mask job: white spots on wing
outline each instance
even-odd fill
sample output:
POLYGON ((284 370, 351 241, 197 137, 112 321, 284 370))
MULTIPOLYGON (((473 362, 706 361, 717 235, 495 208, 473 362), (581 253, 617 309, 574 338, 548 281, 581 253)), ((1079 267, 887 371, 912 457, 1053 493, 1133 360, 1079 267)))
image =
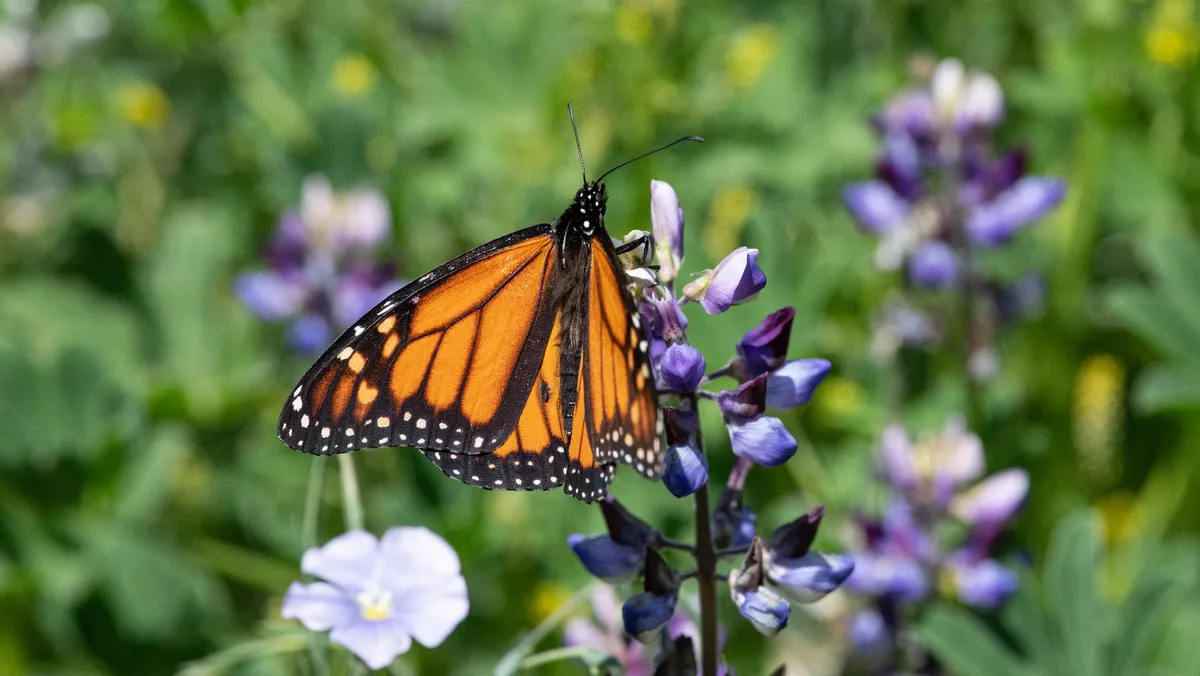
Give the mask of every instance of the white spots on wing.
POLYGON ((364 330, 364 328, 360 326, 354 326, 354 334, 356 337, 362 334, 364 330))
POLYGON ((292 392, 293 396, 298 396, 302 388, 302 386, 297 386, 295 390, 292 392))
POLYGON ((326 452, 328 451, 329 447, 328 445, 324 445, 323 447, 322 445, 322 452, 326 452))
POLYGON ((645 352, 647 351, 648 345, 647 341, 643 340, 639 342, 638 346, 640 351, 645 352))
POLYGON ((412 416, 411 412, 405 412, 403 418, 406 422, 411 420, 412 416))
POLYGON ((304 414, 301 419, 301 426, 306 429, 310 423, 310 418, 308 414, 304 414))
POLYGON ((471 478, 472 481, 476 481, 477 482, 479 481, 479 477, 474 475, 472 475, 471 478))
MULTIPOLYGON (((558 479, 557 476, 552 475, 550 478, 551 482, 553 483, 557 483, 558 479)), ((537 481, 536 479, 535 482, 537 481)))
POLYGON ((640 313, 635 313, 631 315, 631 323, 636 330, 641 328, 640 323, 640 313))
POLYGON ((328 427, 326 427, 321 430, 321 437, 324 438, 329 438, 331 433, 331 429, 328 427))
POLYGON ((389 439, 389 437, 383 437, 379 439, 377 443, 382 445, 387 443, 389 439))
POLYGON ((354 434, 354 429, 352 428, 347 428, 345 432, 346 436, 353 436, 354 434))
POLYGON ((445 441, 441 438, 435 438, 435 443, 439 444, 443 444, 444 442, 445 441))
POLYGON ((484 438, 477 436, 474 442, 474 446, 476 449, 481 448, 484 442, 484 438))
POLYGON ((303 405, 302 399, 298 396, 293 399, 292 403, 292 407, 294 411, 300 411, 303 405))
POLYGON ((639 472, 643 472, 645 471, 645 467, 643 463, 642 462, 638 462, 636 466, 636 467, 639 472))
POLYGON ((366 437, 362 437, 361 439, 361 443, 364 444, 365 444, 369 441, 368 440, 366 437))
POLYGON ((386 428, 390 426, 390 418, 385 416, 379 417, 376 421, 377 426, 380 428, 386 428))
POLYGON ((626 446, 632 446, 634 442, 634 438, 633 438, 632 434, 626 433, 624 437, 624 442, 626 446))
POLYGON ((392 309, 397 304, 394 302, 387 302, 377 311, 377 315, 381 315, 386 313, 392 309))
POLYGON ((439 423, 439 429, 444 430, 448 429, 448 425, 447 424, 443 422, 444 423, 439 423))
POLYGON ((501 483, 503 483, 501 479, 498 479, 493 483, 498 486, 503 484, 501 483))
POLYGON ((416 423, 417 429, 425 429, 427 425, 426 419, 422 418, 419 418, 416 423))
POLYGON ((441 457, 440 453, 436 453, 436 452, 433 454, 436 461, 441 459, 441 457))
POLYGON ((653 441, 653 447, 654 451, 658 452, 661 448, 661 444, 660 439, 656 437, 653 441))
POLYGON ((350 358, 354 354, 354 350, 350 347, 345 347, 337 356, 337 358, 344 361, 350 358))
POLYGON ((408 437, 404 434, 400 434, 399 436, 398 434, 398 439, 402 442, 406 441, 408 437))
POLYGON ((460 442, 462 441, 457 439, 453 441, 453 445, 456 446, 460 446, 462 442, 460 442))
POLYGON ((522 480, 518 478, 519 479, 515 479, 515 484, 519 486, 522 485, 522 480))
POLYGON ((454 471, 453 469, 453 474, 458 475, 460 475, 460 471, 456 469, 454 471))
POLYGON ((541 480, 539 479, 534 479, 532 483, 535 485, 539 485, 541 484, 541 480))

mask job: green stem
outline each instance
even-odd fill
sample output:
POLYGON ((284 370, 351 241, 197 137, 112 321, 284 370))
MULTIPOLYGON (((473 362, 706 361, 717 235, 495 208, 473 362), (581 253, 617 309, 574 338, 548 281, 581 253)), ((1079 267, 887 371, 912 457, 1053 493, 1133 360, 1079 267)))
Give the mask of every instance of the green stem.
MULTIPOLYGON (((696 545, 694 554, 697 566, 696 579, 699 587, 701 643, 701 675, 706 676, 716 676, 718 659, 717 640, 718 633, 716 591, 716 571, 718 560, 712 534, 708 487, 707 483, 695 492, 696 545)), ((695 434, 698 451, 702 454, 706 454, 703 436, 698 425, 695 434)), ((684 399, 690 401, 693 410, 697 409, 695 394, 684 399)))
POLYGON ((344 514, 346 527, 347 530, 364 530, 364 521, 361 497, 353 459, 350 453, 338 454, 339 471, 341 478, 344 514))
POLYGON ((522 671, 554 662, 584 658, 598 653, 603 655, 603 651, 593 646, 576 646, 549 650, 531 655, 523 660, 521 664, 522 671))
POLYGON ((519 643, 501 658, 494 668, 493 676, 506 676, 517 673, 526 657, 549 633, 569 618, 585 604, 589 602, 599 582, 593 582, 577 592, 524 637, 519 643))
MULTIPOLYGON (((302 521, 301 541, 304 550, 316 546, 318 538, 320 505, 323 491, 326 462, 324 458, 314 458, 311 463, 302 521)), ((323 635, 316 632, 307 632, 309 652, 313 667, 313 673, 319 676, 326 676, 329 672, 327 656, 327 643, 323 635)))

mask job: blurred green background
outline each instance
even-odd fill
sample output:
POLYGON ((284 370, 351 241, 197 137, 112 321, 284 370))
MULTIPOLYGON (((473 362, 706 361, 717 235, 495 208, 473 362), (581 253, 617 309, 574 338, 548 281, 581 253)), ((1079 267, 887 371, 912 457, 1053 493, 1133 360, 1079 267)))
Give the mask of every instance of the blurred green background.
MULTIPOLYGON (((737 338, 777 306, 798 307, 791 355, 829 358, 835 369, 812 403, 789 420, 802 451, 786 468, 753 474, 748 495, 768 530, 821 501, 831 509, 819 546, 840 549, 839 521, 872 499, 871 452, 886 418, 886 379, 869 355, 870 317, 899 280, 873 270, 873 240, 860 232, 839 202, 842 184, 868 177, 877 145, 866 118, 907 81, 911 58, 954 56, 998 76, 1009 112, 1000 141, 1031 148, 1034 173, 1064 175, 1070 187, 1065 204, 993 261, 1000 268, 1045 270, 1049 290, 1044 315, 1002 334, 1000 374, 984 388, 982 435, 991 469, 1023 465, 1033 477, 1030 500, 1006 546, 1041 566, 1056 523, 1081 507, 1100 517, 1103 554, 1095 566, 1101 605, 1117 608, 1144 567, 1200 561, 1186 538, 1200 527, 1200 28, 1194 0, 985 0, 754 2, 643 0, 560 2, 205 0, 88 4, 5 0, 0 39, 0 674, 163 674, 192 661, 197 673, 283 674, 302 669, 305 654, 294 650, 296 625, 278 619, 279 597, 298 573, 303 500, 312 457, 289 451, 273 435, 279 405, 308 362, 288 352, 281 328, 258 321, 231 296, 232 276, 258 264, 258 251, 310 173, 326 173, 339 188, 377 187, 391 203, 395 234, 386 255, 410 278, 480 242, 559 214, 580 182, 565 104, 574 102, 585 156, 594 172, 686 132, 708 140, 638 163, 610 177, 608 230, 649 229, 649 179, 667 180, 677 189, 688 221, 686 274, 707 267, 739 243, 758 248, 770 284, 757 301, 715 318, 691 313, 693 339, 714 364, 731 357, 737 338)), ((602 530, 599 512, 556 494, 487 494, 450 481, 413 451, 388 449, 358 454, 368 529, 420 523, 446 537, 462 556, 472 613, 441 649, 413 648, 397 672, 486 674, 503 653, 588 579, 564 543, 569 532, 602 530)), ((839 592, 769 642, 742 624, 722 600, 731 663, 752 674, 786 659, 815 673, 836 673, 846 646, 842 620, 851 602, 839 592)), ((960 379, 950 357, 918 357, 910 424, 931 429, 962 407, 960 379)), ((692 504, 623 472, 614 492, 640 515, 685 538, 692 504)), ((1149 642, 1200 633, 1195 584, 1172 590, 1180 611, 1149 642)), ((343 530, 336 470, 331 461, 322 505, 321 542, 343 530)), ((715 481, 731 464, 718 415, 706 419, 715 481)), ((1196 665, 1196 641, 1166 661, 1196 665)))

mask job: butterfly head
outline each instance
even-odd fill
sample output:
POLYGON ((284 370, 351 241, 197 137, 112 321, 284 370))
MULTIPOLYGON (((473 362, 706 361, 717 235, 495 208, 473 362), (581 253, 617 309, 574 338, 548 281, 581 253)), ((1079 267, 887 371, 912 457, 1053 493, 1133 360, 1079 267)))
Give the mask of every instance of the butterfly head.
POLYGON ((607 198, 605 184, 596 181, 584 185, 576 194, 572 204, 564 215, 564 219, 573 224, 586 236, 592 236, 597 230, 602 230, 607 198))

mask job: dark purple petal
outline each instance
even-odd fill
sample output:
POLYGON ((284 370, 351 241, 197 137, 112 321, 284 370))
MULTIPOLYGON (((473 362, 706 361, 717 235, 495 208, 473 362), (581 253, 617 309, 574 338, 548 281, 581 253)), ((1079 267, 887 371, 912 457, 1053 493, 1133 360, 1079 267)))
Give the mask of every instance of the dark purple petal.
POLYGON ((240 274, 234 281, 234 292, 239 301, 258 316, 268 320, 278 320, 293 316, 301 310, 307 298, 309 291, 299 275, 287 275, 274 271, 260 271, 240 274))
POLYGON ((717 403, 723 415, 727 418, 741 418, 746 419, 758 416, 765 410, 767 403, 767 387, 768 377, 765 373, 739 385, 735 390, 726 390, 719 392, 716 396, 717 403))
POLYGON ((1022 468, 1012 468, 993 475, 955 498, 950 505, 950 511, 957 518, 976 528, 993 532, 1001 529, 1020 507, 1026 497, 1029 487, 1029 476, 1022 468))
POLYGON ((795 308, 786 307, 769 314, 759 325, 745 334, 737 346, 737 351, 745 363, 745 377, 749 379, 779 367, 785 362, 792 325, 795 315, 795 308))
POLYGON ((855 568, 855 560, 848 556, 810 551, 800 558, 792 559, 771 558, 770 563, 767 568, 767 577, 785 596, 797 602, 810 603, 817 601, 836 589, 850 577, 855 568))
POLYGON ((331 641, 345 647, 355 654, 371 669, 383 669, 393 662, 397 656, 408 651, 411 646, 411 638, 403 624, 397 619, 377 621, 363 619, 351 624, 334 628, 329 635, 331 641))
POLYGON ((723 492, 717 507, 714 511, 711 519, 715 541, 722 547, 738 547, 750 544, 755 537, 757 517, 754 511, 744 503, 740 490, 731 490, 727 487, 723 492))
POLYGON ((882 525, 888 551, 893 553, 898 552, 922 562, 931 562, 937 557, 938 545, 915 519, 911 505, 902 499, 893 499, 884 510, 882 525))
POLYGON ((697 349, 686 343, 677 343, 668 347, 664 353, 659 363, 659 371, 665 390, 681 393, 689 393, 694 391, 699 385, 705 374, 706 364, 704 357, 697 349))
POLYGON ((601 500, 599 505, 611 538, 618 544, 634 548, 640 551, 646 546, 655 535, 654 529, 620 504, 612 495, 607 495, 601 500))
POLYGON ((735 589, 732 593, 733 599, 737 606, 740 614, 745 618, 761 633, 766 636, 774 636, 787 625, 790 614, 790 606, 787 600, 765 586, 760 586, 752 591, 740 592, 735 589))
POLYGON ((662 481, 675 497, 680 498, 693 494, 708 482, 708 464, 706 458, 689 445, 675 445, 668 448, 665 455, 662 481))
POLYGON ((916 200, 922 194, 920 157, 917 145, 909 134, 902 132, 891 132, 886 135, 884 141, 884 151, 876 166, 877 174, 899 195, 908 200, 916 200))
POLYGON ((816 388, 831 370, 831 363, 824 359, 804 359, 790 361, 768 374, 766 390, 766 403, 768 407, 780 409, 793 408, 807 403, 811 398, 816 388))
POLYGON ((819 529, 820 523, 825 513, 824 505, 815 508, 791 522, 776 529, 772 534, 767 542, 765 550, 769 557, 783 559, 797 559, 808 553, 819 529))
POLYGON ((307 354, 318 354, 326 348, 332 339, 330 326, 324 318, 317 314, 310 313, 302 316, 294 322, 289 333, 289 341, 293 348, 299 352, 307 354))
POLYGON ((927 90, 914 89, 900 93, 891 99, 876 120, 876 124, 884 131, 896 130, 905 132, 918 140, 928 140, 932 135, 936 127, 936 118, 933 103, 927 90))
POLYGON ((845 187, 842 195, 844 204, 859 223, 868 231, 875 234, 885 234, 900 226, 908 219, 910 212, 910 205, 882 180, 850 184, 845 187))
POLYGON ((683 291, 689 299, 698 300, 708 314, 719 314, 733 306, 753 299, 766 285, 767 281, 765 274, 757 264, 758 250, 740 247, 728 255, 712 270, 706 275, 688 284, 683 291))
POLYGON ((266 263, 276 270, 282 272, 293 272, 297 273, 302 270, 307 252, 308 234, 304 224, 298 213, 290 211, 283 214, 277 224, 276 232, 264 249, 264 259, 266 263))
POLYGON ((967 231, 972 241, 979 246, 993 246, 1005 243, 1022 227, 1046 215, 1062 200, 1065 194, 1066 184, 1062 179, 1042 176, 1030 176, 1021 179, 1008 189, 1000 194, 991 202, 978 206, 969 213, 967 221, 967 231))
POLYGON ((648 644, 659 636, 664 627, 674 614, 677 594, 657 595, 647 591, 630 597, 621 608, 625 632, 640 642, 648 644))
POLYGON ((677 445, 689 443, 698 425, 698 417, 695 411, 685 410, 670 406, 663 406, 661 409, 665 435, 668 445, 677 445))
POLYGON ((779 419, 768 416, 761 416, 748 421, 727 423, 734 453, 761 466, 771 467, 783 464, 795 454, 798 444, 779 419))
POLYGON ((361 619, 361 613, 353 598, 345 591, 328 583, 320 582, 306 585, 293 581, 285 595, 282 605, 282 617, 286 619, 297 619, 308 629, 314 631, 326 631, 334 627, 346 625, 361 619))
POLYGON ((947 243, 934 239, 923 244, 912 253, 908 262, 908 276, 916 286, 934 289, 944 289, 953 286, 959 278, 961 265, 957 254, 947 243))
POLYGON ((959 600, 968 605, 981 608, 993 608, 1003 603, 1016 591, 1018 580, 1013 572, 990 558, 971 564, 952 562, 950 566, 955 587, 959 600))
POLYGON ((652 229, 655 241, 656 255, 659 265, 658 275, 661 282, 668 283, 676 278, 684 256, 683 234, 684 228, 684 216, 675 190, 666 182, 651 180, 651 215, 652 229))
POLYGON ((846 588, 857 593, 875 596, 887 597, 903 601, 916 601, 925 597, 929 590, 929 583, 922 567, 919 563, 906 557, 896 556, 878 556, 866 553, 858 553, 853 555, 854 563, 853 573, 845 580, 846 588))
POLYGON ((985 167, 982 178, 985 189, 989 197, 996 195, 1011 187, 1024 175, 1028 162, 1028 153, 1026 149, 1020 148, 1006 154, 985 167))
POLYGON ((613 583, 628 580, 639 572, 643 563, 644 549, 618 544, 611 537, 604 535, 587 536, 573 533, 568 539, 568 544, 584 566, 594 577, 613 583))

